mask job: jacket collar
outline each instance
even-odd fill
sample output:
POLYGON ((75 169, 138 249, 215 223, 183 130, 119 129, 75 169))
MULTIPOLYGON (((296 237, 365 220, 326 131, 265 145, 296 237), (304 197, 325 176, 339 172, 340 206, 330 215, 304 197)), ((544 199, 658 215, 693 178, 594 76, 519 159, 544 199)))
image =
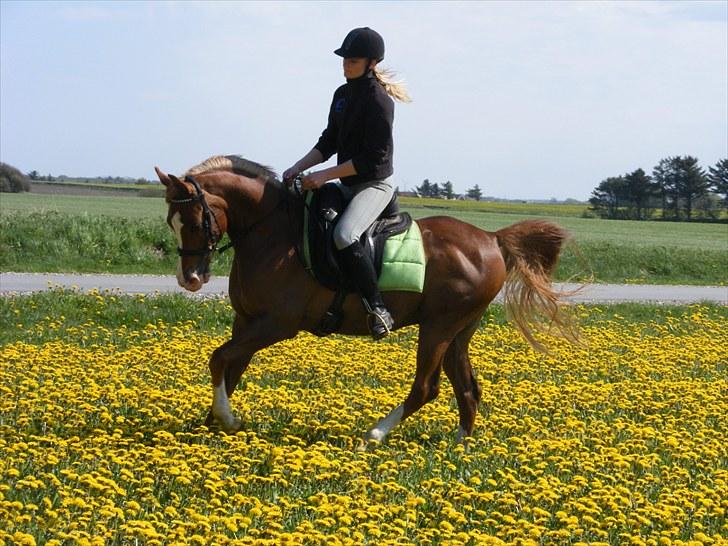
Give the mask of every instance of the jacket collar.
POLYGON ((347 79, 347 83, 355 85, 370 81, 375 78, 374 73, 370 68, 366 73, 359 77, 351 79, 347 79))

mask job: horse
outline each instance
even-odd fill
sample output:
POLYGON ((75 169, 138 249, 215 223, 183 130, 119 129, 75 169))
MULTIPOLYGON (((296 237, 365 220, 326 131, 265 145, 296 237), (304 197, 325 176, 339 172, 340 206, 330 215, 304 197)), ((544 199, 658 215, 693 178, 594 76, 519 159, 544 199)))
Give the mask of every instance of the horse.
MULTIPOLYGON (((305 268, 297 250, 302 234, 303 203, 269 168, 237 156, 214 156, 188 170, 182 178, 154 168, 166 188, 167 222, 177 237, 179 257, 176 276, 179 285, 190 291, 197 291, 209 280, 211 259, 223 234, 227 233, 235 251, 229 278, 229 298, 235 313, 231 338, 213 351, 209 363, 212 387, 212 403, 204 424, 230 432, 241 429, 242 423, 231 411, 230 399, 255 352, 305 331, 313 332, 336 294, 317 282, 305 268)), ((555 290, 550 281, 563 244, 569 239, 569 234, 556 224, 541 220, 525 220, 492 233, 445 215, 416 220, 421 232, 426 262, 423 292, 384 292, 383 298, 394 319, 394 329, 419 324, 415 378, 405 399, 364 435, 365 444, 381 442, 394 427, 438 396, 442 370, 453 386, 459 410, 458 442, 466 442, 473 432, 481 394, 468 354, 469 343, 490 303, 503 288, 506 313, 534 348, 544 349, 533 333, 548 330, 572 338, 563 295, 555 290)), ((351 293, 343 302, 344 317, 339 334, 368 335, 367 317, 358 295, 351 293)))

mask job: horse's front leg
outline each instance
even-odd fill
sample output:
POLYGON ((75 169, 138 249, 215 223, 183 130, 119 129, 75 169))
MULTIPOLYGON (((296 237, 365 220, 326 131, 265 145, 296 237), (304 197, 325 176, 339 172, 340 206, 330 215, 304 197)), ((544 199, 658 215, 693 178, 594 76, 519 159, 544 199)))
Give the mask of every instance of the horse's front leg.
POLYGON ((213 399, 210 411, 205 422, 205 426, 210 426, 215 422, 219 423, 222 429, 228 432, 239 430, 242 422, 234 416, 230 403, 230 398, 234 392, 241 377, 248 366, 255 352, 290 336, 284 334, 274 326, 274 322, 267 315, 251 320, 247 320, 239 316, 235 319, 232 338, 214 351, 210 359, 209 365, 213 390, 213 399))

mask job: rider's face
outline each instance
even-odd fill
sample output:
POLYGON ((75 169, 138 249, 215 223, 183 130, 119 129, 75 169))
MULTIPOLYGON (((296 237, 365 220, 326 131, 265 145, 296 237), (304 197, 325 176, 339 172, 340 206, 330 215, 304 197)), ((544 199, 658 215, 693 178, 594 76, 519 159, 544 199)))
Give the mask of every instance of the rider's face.
MULTIPOLYGON (((363 58, 343 58, 343 66, 345 78, 350 79, 355 79, 362 76, 366 71, 368 59, 361 57, 363 58)), ((372 68, 376 65, 376 61, 372 61, 370 66, 372 68)))

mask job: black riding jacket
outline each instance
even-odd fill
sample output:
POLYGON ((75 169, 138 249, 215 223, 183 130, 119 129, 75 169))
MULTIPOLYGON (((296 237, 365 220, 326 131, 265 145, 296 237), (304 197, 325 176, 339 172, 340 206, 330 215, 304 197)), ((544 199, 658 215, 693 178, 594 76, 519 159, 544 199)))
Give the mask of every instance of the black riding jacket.
POLYGON ((394 103, 371 71, 359 78, 350 80, 335 91, 328 118, 328 124, 315 146, 321 153, 325 162, 336 152, 338 165, 351 159, 358 174, 340 179, 343 184, 349 186, 364 182, 386 178, 393 174, 393 141, 392 134, 394 103))

